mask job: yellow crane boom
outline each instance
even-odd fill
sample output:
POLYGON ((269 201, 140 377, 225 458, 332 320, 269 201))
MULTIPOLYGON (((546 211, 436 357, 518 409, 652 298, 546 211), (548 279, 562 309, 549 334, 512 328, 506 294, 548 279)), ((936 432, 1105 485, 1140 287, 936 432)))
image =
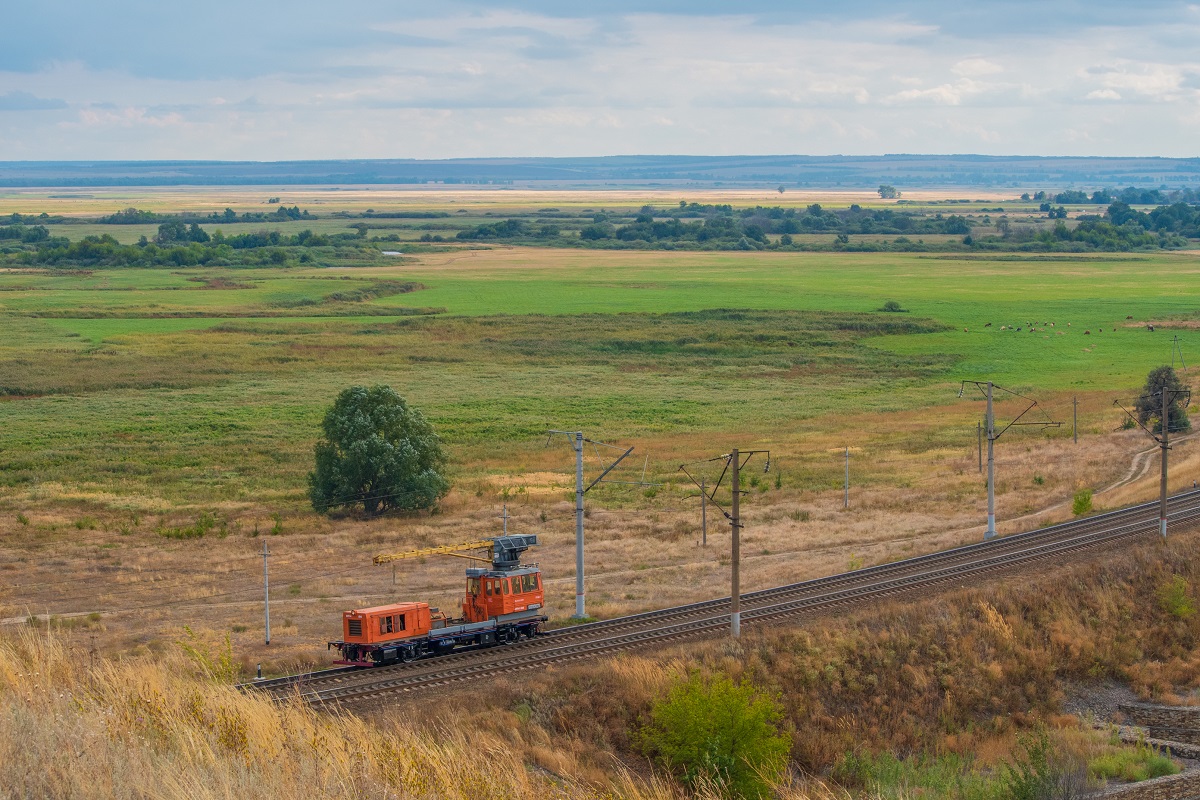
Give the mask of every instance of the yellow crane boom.
POLYGON ((491 563, 491 557, 483 558, 478 556, 466 555, 463 551, 486 549, 492 551, 494 544, 492 540, 481 540, 454 545, 423 548, 399 553, 376 555, 373 559, 374 564, 378 565, 396 561, 433 555, 447 555, 491 563))

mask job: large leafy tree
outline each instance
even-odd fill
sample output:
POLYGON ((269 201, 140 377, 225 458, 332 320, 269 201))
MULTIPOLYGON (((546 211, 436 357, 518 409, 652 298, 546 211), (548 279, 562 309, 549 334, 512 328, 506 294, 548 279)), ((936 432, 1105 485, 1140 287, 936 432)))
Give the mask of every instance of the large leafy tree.
POLYGON ((1162 400, 1164 386, 1168 391, 1168 404, 1169 432, 1185 431, 1191 429, 1186 410, 1187 395, 1181 392, 1187 388, 1172 367, 1164 365, 1153 369, 1149 374, 1141 396, 1138 400, 1136 406, 1139 421, 1143 426, 1153 421, 1153 430, 1160 433, 1162 425, 1162 400))
POLYGON ((324 437, 315 445, 315 469, 308 477, 310 498, 315 509, 322 512, 338 507, 352 507, 360 503, 369 516, 391 509, 413 510, 431 508, 448 492, 450 484, 442 474, 446 460, 439 438, 422 415, 388 386, 355 387, 342 391, 326 414, 322 425, 324 437))

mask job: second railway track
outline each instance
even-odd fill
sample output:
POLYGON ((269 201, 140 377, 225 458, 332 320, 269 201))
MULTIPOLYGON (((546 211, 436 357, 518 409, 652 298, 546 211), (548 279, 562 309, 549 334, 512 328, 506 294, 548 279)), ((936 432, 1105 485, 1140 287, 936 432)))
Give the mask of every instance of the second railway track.
MULTIPOLYGON (((536 639, 505 647, 476 650, 408 664, 365 670, 326 670, 246 685, 283 697, 299 696, 312 705, 353 704, 390 694, 404 694, 417 690, 681 640, 711 635, 729 626, 729 597, 554 630, 536 639)), ((742 594, 742 622, 751 626, 767 620, 860 603, 950 583, 960 578, 1010 570, 1015 567, 1157 531, 1157 503, 1147 503, 1084 519, 819 579, 742 594)), ((1200 522, 1200 492, 1191 491, 1169 499, 1172 528, 1200 522)))

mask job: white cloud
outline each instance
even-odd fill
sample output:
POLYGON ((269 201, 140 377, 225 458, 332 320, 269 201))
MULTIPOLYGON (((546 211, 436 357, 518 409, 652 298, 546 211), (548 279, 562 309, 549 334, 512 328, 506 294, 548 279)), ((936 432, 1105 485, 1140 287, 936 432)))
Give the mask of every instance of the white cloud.
POLYGON ((969 58, 958 62, 954 66, 951 71, 956 74, 968 77, 976 77, 995 74, 1003 72, 1004 68, 993 61, 983 58, 969 58))
MULTIPOLYGON (((0 71, 0 106, 17 91, 15 105, 55 97, 58 113, 28 114, 4 136, 22 158, 346 158, 637 153, 766 153, 943 152, 1195 155, 1193 119, 1200 109, 1200 61, 1192 44, 1200 33, 1200 17, 1193 13, 1149 14, 1119 27, 1078 19, 1054 36, 1003 15, 1003 25, 969 25, 949 14, 930 20, 882 3, 874 13, 827 11, 820 17, 787 6, 770 15, 758 7, 737 14, 567 13, 555 6, 514 8, 455 5, 437 12, 380 6, 360 24, 361 42, 339 17, 337 42, 313 51, 308 63, 288 58, 258 69, 200 70, 188 77, 140 64, 136 70, 93 60, 42 59, 36 69, 0 71)), ((312 25, 320 25, 322 11, 314 6, 312 25)))

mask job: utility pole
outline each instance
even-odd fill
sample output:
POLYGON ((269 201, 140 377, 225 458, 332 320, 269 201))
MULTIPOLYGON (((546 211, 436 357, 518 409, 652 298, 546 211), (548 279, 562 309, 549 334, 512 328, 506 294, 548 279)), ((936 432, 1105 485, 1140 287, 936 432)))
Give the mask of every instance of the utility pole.
POLYGON ((986 420, 988 443, 988 465, 987 482, 988 496, 987 529, 985 533, 985 540, 994 538, 997 534, 995 522, 994 469, 994 444, 995 440, 993 402, 993 382, 987 381, 987 397, 986 420))
POLYGON ((601 473, 598 477, 585 487, 584 482, 583 455, 585 442, 618 450, 617 447, 585 438, 582 431, 566 431, 552 430, 548 432, 551 436, 558 434, 566 435, 570 441, 576 457, 576 480, 575 503, 576 531, 576 606, 575 619, 586 618, 585 603, 584 538, 584 496, 587 491, 602 481, 604 477, 633 451, 633 447, 628 448, 607 467, 601 473))
POLYGON ((270 645, 270 625, 269 602, 269 584, 267 559, 270 554, 267 543, 264 539, 262 552, 263 564, 264 592, 265 643, 266 645, 270 645))
POLYGON ((707 521, 706 517, 707 503, 707 497, 705 491, 705 479, 702 478, 700 485, 701 492, 702 530, 702 547, 706 547, 707 543, 707 521))
POLYGON ((1019 425, 1023 426, 1058 427, 1063 423, 1048 420, 1031 422, 1020 421, 1028 412, 1038 406, 1037 401, 995 385, 992 381, 963 381, 960 388, 959 397, 963 396, 967 384, 972 384, 986 395, 986 404, 985 426, 988 445, 987 461, 988 465, 987 480, 988 503, 986 541, 994 538, 997 534, 995 520, 995 456, 994 451, 995 441, 1010 428, 1019 425), (1000 431, 996 431, 994 408, 994 393, 996 389, 1028 401, 1029 405, 1000 431))
POLYGON ((501 517, 503 521, 503 535, 508 536, 508 521, 510 517, 507 511, 507 506, 505 503, 502 507, 502 513, 501 517))
POLYGON ((845 448, 845 470, 844 493, 844 509, 849 509, 849 498, 850 476, 849 470, 850 458, 850 452, 848 447, 845 448))
POLYGON ((731 636, 736 639, 740 636, 740 582, 739 578, 740 560, 740 462, 738 450, 734 448, 731 452, 732 478, 732 493, 731 516, 732 546, 731 629, 731 636))
POLYGON ((1161 420, 1162 432, 1161 443, 1162 457, 1160 485, 1160 533, 1165 541, 1167 534, 1167 502, 1168 480, 1169 424, 1168 389, 1164 381, 1162 392, 1162 413, 1161 420))
POLYGON ((726 474, 731 472, 732 492, 732 501, 730 511, 721 511, 730 522, 732 535, 731 564, 731 635, 735 638, 740 637, 740 530, 742 526, 740 519, 740 473, 743 465, 742 456, 747 463, 754 455, 763 454, 767 456, 764 472, 770 472, 770 452, 765 450, 740 451, 734 448, 730 453, 706 461, 711 462, 724 462, 725 467, 709 493, 706 481, 698 480, 689 472, 686 464, 679 467, 695 485, 703 487, 702 492, 707 502, 711 502, 719 508, 714 498, 726 474))
POLYGON ((576 457, 576 502, 575 506, 576 524, 576 618, 585 618, 584 540, 584 496, 585 490, 583 484, 583 432, 575 432, 572 442, 576 457))
POLYGON ((1074 443, 1077 444, 1078 442, 1077 409, 1078 404, 1077 401, 1077 396, 1073 396, 1073 435, 1074 443))

